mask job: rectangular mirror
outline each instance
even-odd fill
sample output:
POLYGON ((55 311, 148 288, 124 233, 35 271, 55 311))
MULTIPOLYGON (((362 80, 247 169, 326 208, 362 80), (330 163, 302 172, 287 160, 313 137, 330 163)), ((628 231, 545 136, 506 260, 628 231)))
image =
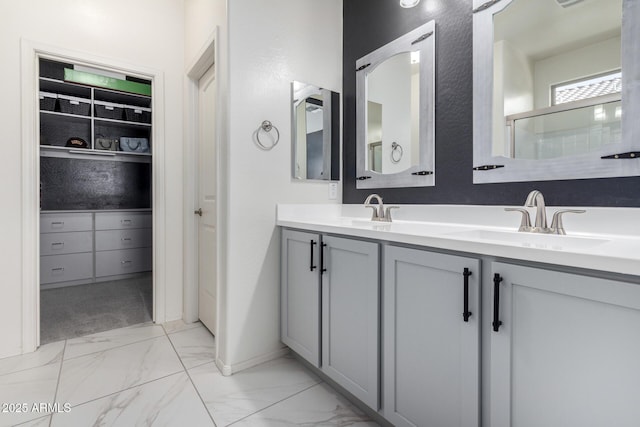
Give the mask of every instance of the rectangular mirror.
POLYGON ((434 116, 434 106, 435 22, 431 21, 359 59, 356 63, 356 76, 357 188, 413 187, 434 185, 434 145, 435 141, 434 116))
POLYGON ((292 177, 297 180, 339 180, 340 160, 340 106, 338 93, 309 84, 293 81, 292 86, 292 128, 293 152, 292 177))
POLYGON ((640 146, 638 121, 640 86, 640 55, 634 45, 640 37, 640 8, 636 0, 494 0, 490 1, 474 0, 474 183, 570 179, 630 176, 640 175, 640 146))

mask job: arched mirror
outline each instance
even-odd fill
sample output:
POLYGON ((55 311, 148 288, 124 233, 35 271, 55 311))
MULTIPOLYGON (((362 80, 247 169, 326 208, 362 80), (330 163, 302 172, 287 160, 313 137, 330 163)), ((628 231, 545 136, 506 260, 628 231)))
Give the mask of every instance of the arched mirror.
POLYGON ((340 110, 338 93, 309 84, 295 81, 292 84, 292 133, 293 137, 292 168, 292 177, 297 180, 339 180, 340 126, 340 110))
POLYGON ((434 76, 435 22, 431 21, 361 58, 356 62, 357 166, 357 188, 413 187, 434 185, 434 76))
POLYGON ((640 129, 637 118, 640 111, 640 54, 636 44, 640 38, 640 9, 638 0, 474 0, 474 183, 614 177, 640 175, 640 129))

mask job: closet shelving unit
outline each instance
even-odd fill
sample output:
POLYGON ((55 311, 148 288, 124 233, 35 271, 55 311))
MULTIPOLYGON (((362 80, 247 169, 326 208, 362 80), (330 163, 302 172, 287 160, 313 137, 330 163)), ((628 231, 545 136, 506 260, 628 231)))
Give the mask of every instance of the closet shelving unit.
POLYGON ((53 96, 58 99, 53 110, 41 103, 40 114, 40 147, 42 156, 50 157, 99 158, 103 160, 110 158, 116 161, 143 162, 150 163, 152 148, 151 97, 147 96, 88 86, 40 76, 40 98, 53 96), (123 137, 146 138, 149 145, 149 152, 141 152, 113 151, 100 146, 99 139, 118 140, 123 137), (88 143, 88 148, 66 147, 67 140, 71 137, 79 137, 88 143), (60 103, 68 103, 73 101, 71 113, 61 111, 60 103), (101 114, 98 109, 103 110, 113 108, 101 114), (127 120, 127 118, 137 118, 137 120, 127 120), (118 118, 107 117, 108 114, 118 118))

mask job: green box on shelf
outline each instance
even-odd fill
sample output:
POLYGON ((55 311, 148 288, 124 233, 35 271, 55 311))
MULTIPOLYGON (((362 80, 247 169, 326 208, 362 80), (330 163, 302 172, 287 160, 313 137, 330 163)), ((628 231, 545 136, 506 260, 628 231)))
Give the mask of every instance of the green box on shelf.
POLYGON ((126 92, 149 96, 151 96, 151 85, 126 80, 118 79, 111 77, 65 68, 64 71, 64 80, 70 82, 78 83, 86 85, 110 89, 126 92))

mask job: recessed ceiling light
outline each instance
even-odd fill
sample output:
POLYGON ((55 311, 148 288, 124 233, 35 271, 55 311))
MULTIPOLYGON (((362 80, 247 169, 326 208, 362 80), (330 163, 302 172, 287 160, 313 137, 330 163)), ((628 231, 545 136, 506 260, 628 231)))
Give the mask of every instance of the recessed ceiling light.
POLYGON ((400 3, 401 7, 406 8, 410 8, 416 6, 419 2, 421 0, 400 0, 400 3))

